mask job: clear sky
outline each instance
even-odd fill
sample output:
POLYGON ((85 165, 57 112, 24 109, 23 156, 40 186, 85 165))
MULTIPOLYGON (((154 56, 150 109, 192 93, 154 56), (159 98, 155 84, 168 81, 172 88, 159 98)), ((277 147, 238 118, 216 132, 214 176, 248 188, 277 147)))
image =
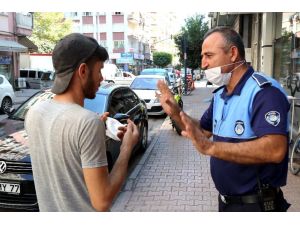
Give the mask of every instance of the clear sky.
POLYGON ((10 0, 0 5, 0 10, 7 11, 43 11, 54 12, 83 11, 155 11, 174 11, 183 12, 183 13, 196 11, 201 12, 280 12, 299 11, 300 5, 295 3, 299 1, 294 0, 274 1, 270 4, 270 1, 252 0, 247 2, 238 0, 184 0, 182 1, 172 0, 114 0, 39 0, 10 0))

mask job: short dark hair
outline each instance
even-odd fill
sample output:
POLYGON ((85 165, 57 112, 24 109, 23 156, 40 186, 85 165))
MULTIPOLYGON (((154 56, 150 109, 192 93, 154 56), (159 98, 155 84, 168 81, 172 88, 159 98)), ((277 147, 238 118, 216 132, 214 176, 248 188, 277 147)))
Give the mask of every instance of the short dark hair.
POLYGON ((233 45, 237 47, 241 59, 245 59, 245 49, 243 41, 240 35, 233 29, 229 27, 220 26, 222 27, 217 27, 210 30, 204 35, 204 40, 209 36, 214 33, 219 33, 223 36, 226 46, 224 47, 228 49, 225 50, 228 51, 230 46, 233 45))
POLYGON ((100 60, 100 61, 104 62, 109 59, 109 57, 108 53, 105 48, 99 45, 99 46, 91 56, 86 60, 85 59, 85 63, 89 66, 91 66, 91 64, 92 64, 96 61, 100 60))

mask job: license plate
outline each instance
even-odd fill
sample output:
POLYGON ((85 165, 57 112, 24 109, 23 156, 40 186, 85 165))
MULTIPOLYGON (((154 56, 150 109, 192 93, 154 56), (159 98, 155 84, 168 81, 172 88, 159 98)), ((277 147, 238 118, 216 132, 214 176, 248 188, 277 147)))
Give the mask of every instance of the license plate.
POLYGON ((16 194, 20 194, 20 184, 9 183, 5 183, 1 182, 0 185, 0 192, 3 192, 16 194))

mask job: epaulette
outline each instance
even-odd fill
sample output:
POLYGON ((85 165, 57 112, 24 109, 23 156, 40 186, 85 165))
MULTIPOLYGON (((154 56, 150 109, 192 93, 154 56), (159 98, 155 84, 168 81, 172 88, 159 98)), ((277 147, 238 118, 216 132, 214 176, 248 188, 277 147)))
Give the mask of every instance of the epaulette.
POLYGON ((251 75, 252 77, 256 82, 259 86, 260 87, 265 87, 273 84, 272 83, 272 82, 268 80, 263 76, 259 74, 255 73, 254 73, 251 75))

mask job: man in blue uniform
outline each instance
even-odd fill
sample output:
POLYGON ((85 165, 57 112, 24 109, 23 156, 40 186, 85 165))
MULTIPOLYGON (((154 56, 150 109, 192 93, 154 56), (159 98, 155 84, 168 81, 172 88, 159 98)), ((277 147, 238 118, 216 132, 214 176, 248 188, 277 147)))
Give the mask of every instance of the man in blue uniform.
POLYGON ((246 63, 244 45, 240 36, 231 28, 220 27, 211 30, 205 35, 202 47, 202 68, 206 69, 205 73, 208 81, 221 86, 214 91, 212 102, 202 117, 200 121, 193 119, 178 108, 167 86, 161 82, 157 83, 161 93, 159 98, 166 113, 172 117, 182 129, 182 135, 190 139, 200 153, 211 156, 211 174, 216 187, 219 192, 219 211, 286 211, 290 204, 286 202, 280 187, 286 185, 288 158, 288 117, 289 105, 286 94, 279 84, 272 78, 256 71, 246 63), (212 137, 212 141, 208 138, 212 137))

